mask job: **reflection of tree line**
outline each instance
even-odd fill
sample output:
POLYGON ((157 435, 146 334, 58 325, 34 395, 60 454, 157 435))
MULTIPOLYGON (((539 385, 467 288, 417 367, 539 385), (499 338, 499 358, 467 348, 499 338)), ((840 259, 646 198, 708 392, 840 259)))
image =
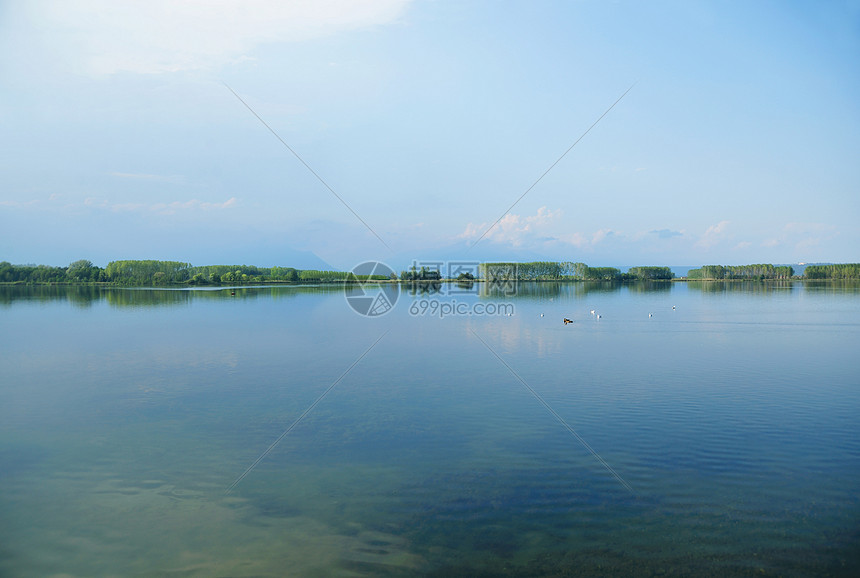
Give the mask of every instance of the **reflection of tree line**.
POLYGON ((860 289, 860 280, 832 280, 808 281, 803 283, 804 291, 810 293, 830 293, 839 294, 847 292, 858 292, 860 289))
POLYGON ((687 281, 686 286, 693 290, 698 290, 704 293, 720 293, 739 292, 766 295, 782 291, 791 290, 797 283, 807 292, 843 293, 847 291, 856 292, 860 287, 860 280, 829 280, 827 281, 772 281, 768 282, 750 281, 687 281))
POLYGON ((576 282, 566 281, 511 281, 501 282, 430 282, 426 281, 401 283, 401 291, 413 297, 452 297, 472 295, 482 299, 534 299, 538 300, 560 297, 581 298, 592 294, 617 292, 623 289, 633 293, 670 292, 673 286, 672 282, 654 282, 644 281, 629 283, 618 282, 580 281, 576 282))
POLYGON ((696 290, 706 293, 722 293, 737 292, 759 294, 771 294, 778 291, 790 290, 792 286, 792 281, 779 281, 763 282, 750 280, 738 281, 710 281, 687 281, 686 286, 692 290, 696 290))
POLYGON ((84 308, 100 301, 105 301, 113 307, 124 308, 174 306, 188 305, 194 300, 253 299, 264 297, 275 299, 292 298, 299 294, 339 293, 343 290, 341 285, 329 286, 253 287, 210 290, 131 289, 130 289, 87 285, 12 285, 0 287, 0 305, 10 305, 16 301, 34 301, 38 302, 65 301, 84 308))
POLYGON ((177 306, 190 304, 192 297, 189 291, 139 290, 116 290, 106 293, 107 302, 114 307, 125 308, 145 308, 159 306, 177 306))
POLYGON ((407 295, 420 297, 470 295, 475 295, 481 298, 503 299, 526 298, 542 299, 565 295, 574 296, 582 296, 594 293, 601 293, 618 291, 623 287, 637 291, 667 291, 671 289, 671 283, 645 283, 627 284, 607 282, 576 282, 578 283, 544 281, 540 282, 526 281, 509 281, 504 283, 498 282, 480 282, 476 283, 452 282, 418 282, 402 283, 401 288, 407 295))
POLYGON ((104 299, 106 294, 110 289, 98 286, 78 285, 69 286, 63 285, 9 285, 0 287, 0 305, 10 305, 15 301, 33 301, 37 302, 60 301, 67 301, 78 306, 86 307, 99 300, 104 299))
POLYGON ((484 298, 495 298, 538 299, 561 297, 581 298, 593 294, 618 292, 624 289, 630 292, 638 293, 667 292, 671 291, 673 284, 669 282, 649 282, 645 281, 632 283, 588 281, 574 282, 560 282, 544 281, 540 282, 495 283, 491 282, 477 284, 478 296, 484 298))
MULTIPOLYGON (((131 289, 86 285, 0 285, 0 305, 8 306, 17 301, 32 301, 36 302, 65 301, 80 307, 87 307, 99 301, 105 301, 112 306, 120 308, 178 306, 190 304, 192 300, 255 299, 263 297, 274 299, 291 298, 301 294, 327 294, 343 292, 343 285, 248 287, 209 290, 131 289)), ((541 299, 561 297, 581 298, 591 294, 619 292, 623 289, 633 293, 670 292, 674 285, 670 282, 641 282, 631 283, 609 282, 545 282, 512 282, 507 284, 486 282, 472 283, 424 282, 400 284, 401 290, 412 296, 439 296, 475 295, 480 298, 499 299, 541 299)), ((685 284, 689 289, 709 293, 743 292, 750 294, 768 295, 778 291, 790 290, 796 281, 689 281, 685 284)), ((860 290, 860 281, 853 280, 801 281, 802 288, 808 292, 840 293, 860 290)))

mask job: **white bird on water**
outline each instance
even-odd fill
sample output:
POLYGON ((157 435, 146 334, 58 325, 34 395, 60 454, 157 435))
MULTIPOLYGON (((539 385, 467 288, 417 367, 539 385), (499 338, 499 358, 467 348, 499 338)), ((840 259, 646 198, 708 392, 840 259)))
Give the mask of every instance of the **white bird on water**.
POLYGON ((593 315, 595 315, 595 310, 593 309, 589 312, 593 315))

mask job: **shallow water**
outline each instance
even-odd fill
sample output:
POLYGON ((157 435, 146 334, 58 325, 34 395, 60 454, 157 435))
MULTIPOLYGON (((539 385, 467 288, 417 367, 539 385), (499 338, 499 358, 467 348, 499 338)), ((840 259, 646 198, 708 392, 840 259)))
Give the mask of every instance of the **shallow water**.
POLYGON ((375 576, 780 575, 854 575, 860 566, 860 360, 860 288, 856 284, 796 283, 675 283, 623 286, 596 284, 521 284, 512 292, 439 286, 440 293, 402 292, 391 313, 371 319, 353 313, 340 288, 276 287, 194 291, 0 287, 0 576, 375 576), (513 306, 512 315, 439 315, 442 304, 513 306), (247 474, 241 476, 324 392, 329 391, 247 474))

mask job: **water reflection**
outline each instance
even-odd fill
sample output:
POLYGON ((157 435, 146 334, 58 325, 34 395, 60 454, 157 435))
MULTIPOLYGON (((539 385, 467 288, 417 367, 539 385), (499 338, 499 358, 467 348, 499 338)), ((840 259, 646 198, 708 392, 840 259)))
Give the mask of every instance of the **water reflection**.
POLYGON ((401 290, 412 296, 429 296, 441 293, 443 288, 443 283, 434 281, 433 282, 421 281, 419 282, 412 282, 401 284, 401 290))
POLYGON ((186 306, 190 304, 192 297, 192 291, 175 291, 152 289, 154 290, 134 290, 128 289, 108 292, 105 296, 108 303, 112 306, 122 308, 131 308, 165 306, 186 306))
POLYGON ((860 281, 852 280, 823 280, 819 281, 807 281, 803 283, 804 290, 809 293, 829 293, 833 294, 852 293, 856 293, 860 287, 860 281))
POLYGON ((103 299, 111 289, 99 286, 35 285, 9 285, 0 287, 0 305, 9 306, 15 301, 47 302, 54 301, 66 301, 76 306, 83 307, 89 307, 94 302, 103 299))
MULTIPOLYGON (((322 285, 289 286, 285 285, 263 286, 191 288, 126 288, 78 285, 0 285, 0 306, 10 306, 15 302, 38 302, 65 301, 76 307, 86 308, 102 300, 114 307, 123 308, 187 306, 196 300, 247 299, 269 298, 276 299, 289 299, 300 295, 342 293, 345 287, 339 284, 322 285)), ((475 295, 482 299, 503 300, 521 300, 580 299, 593 295, 617 293, 624 290, 632 294, 667 293, 672 291, 677 282, 648 281, 631 283, 605 282, 523 282, 506 284, 450 282, 421 282, 400 284, 400 290, 413 297, 425 297, 439 295, 475 295)), ((778 292, 789 291, 799 284, 803 291, 811 293, 834 293, 857 292, 860 282, 848 280, 814 281, 786 281, 688 281, 684 283, 689 290, 705 293, 740 293, 765 296, 778 292)))
POLYGON ((340 286, 273 286, 187 290, 80 287, 0 287, 9 337, 0 356, 0 575, 282 575, 286 567, 295 575, 443 576, 640 574, 724 575, 829 575, 846 568, 857 548, 849 539, 858 519, 859 392, 854 351, 860 331, 860 292, 818 283, 747 300, 736 282, 711 298, 706 287, 683 284, 542 283, 520 283, 515 294, 434 283, 436 292, 474 291, 468 305, 516 305, 515 315, 462 315, 441 321, 409 314, 409 295, 381 324, 350 313, 340 286), (519 375, 638 491, 631 497, 524 389, 519 375), (223 490, 309 407, 313 410, 228 497, 223 490), (392 331, 366 356, 358 358, 384 326, 392 331), (334 384, 338 387, 316 407, 309 405, 334 384))
POLYGON ((0 306, 10 306, 16 302, 67 302, 75 306, 85 308, 102 301, 116 308, 137 308, 173 306, 188 306, 192 301, 199 300, 211 301, 225 299, 257 299, 263 297, 274 299, 294 298, 299 295, 339 293, 343 291, 343 285, 337 284, 314 286, 260 286, 204 288, 125 288, 98 286, 58 285, 14 285, 0 286, 0 306))
POLYGON ((674 286, 674 282, 670 281, 641 281, 630 284, 630 283, 623 285, 632 293, 666 293, 671 292, 674 286))
POLYGON ((702 291, 704 293, 740 293, 764 296, 769 296, 776 292, 790 291, 796 282, 788 280, 780 281, 687 281, 687 287, 692 290, 702 291))
POLYGON ((478 295, 483 298, 510 298, 539 300, 548 299, 562 298, 580 299, 593 294, 599 294, 616 293, 625 288, 629 291, 637 293, 668 292, 672 290, 673 282, 644 282, 630 283, 608 282, 551 282, 523 282, 506 284, 486 283, 478 283, 478 295))

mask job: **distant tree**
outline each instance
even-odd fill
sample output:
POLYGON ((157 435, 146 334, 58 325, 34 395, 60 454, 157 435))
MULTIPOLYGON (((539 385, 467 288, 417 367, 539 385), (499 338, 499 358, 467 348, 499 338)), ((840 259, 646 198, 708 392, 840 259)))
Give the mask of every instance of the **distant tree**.
POLYGON ((690 269, 687 274, 687 279, 720 280, 759 280, 790 279, 795 272, 791 266, 775 266, 771 264, 751 264, 749 265, 726 266, 720 265, 706 265, 699 269, 690 269))
POLYGON ((0 263, 0 282, 11 282, 16 281, 16 272, 14 267, 10 262, 4 261, 0 263))
POLYGON ((86 281, 97 280, 100 269, 94 265, 91 261, 82 259, 71 263, 66 270, 66 277, 71 281, 86 281))
POLYGON ((860 264, 856 263, 850 263, 848 264, 814 265, 807 266, 803 275, 809 279, 860 279, 860 264))
POLYGON ((633 267, 628 270, 628 275, 638 280, 670 280, 674 278, 674 274, 669 267, 659 267, 652 266, 648 267, 633 267))
POLYGON ((588 267, 586 280, 614 281, 620 279, 621 273, 619 269, 611 267, 588 267))
POLYGON ((584 263, 580 262, 576 262, 571 266, 573 277, 580 279, 586 279, 588 275, 588 271, 589 267, 584 263))
POLYGON ((187 263, 171 261, 141 260, 111 261, 105 269, 109 281, 124 285, 145 285, 183 283, 190 278, 191 265, 187 263), (156 280, 157 273, 161 274, 156 280))

